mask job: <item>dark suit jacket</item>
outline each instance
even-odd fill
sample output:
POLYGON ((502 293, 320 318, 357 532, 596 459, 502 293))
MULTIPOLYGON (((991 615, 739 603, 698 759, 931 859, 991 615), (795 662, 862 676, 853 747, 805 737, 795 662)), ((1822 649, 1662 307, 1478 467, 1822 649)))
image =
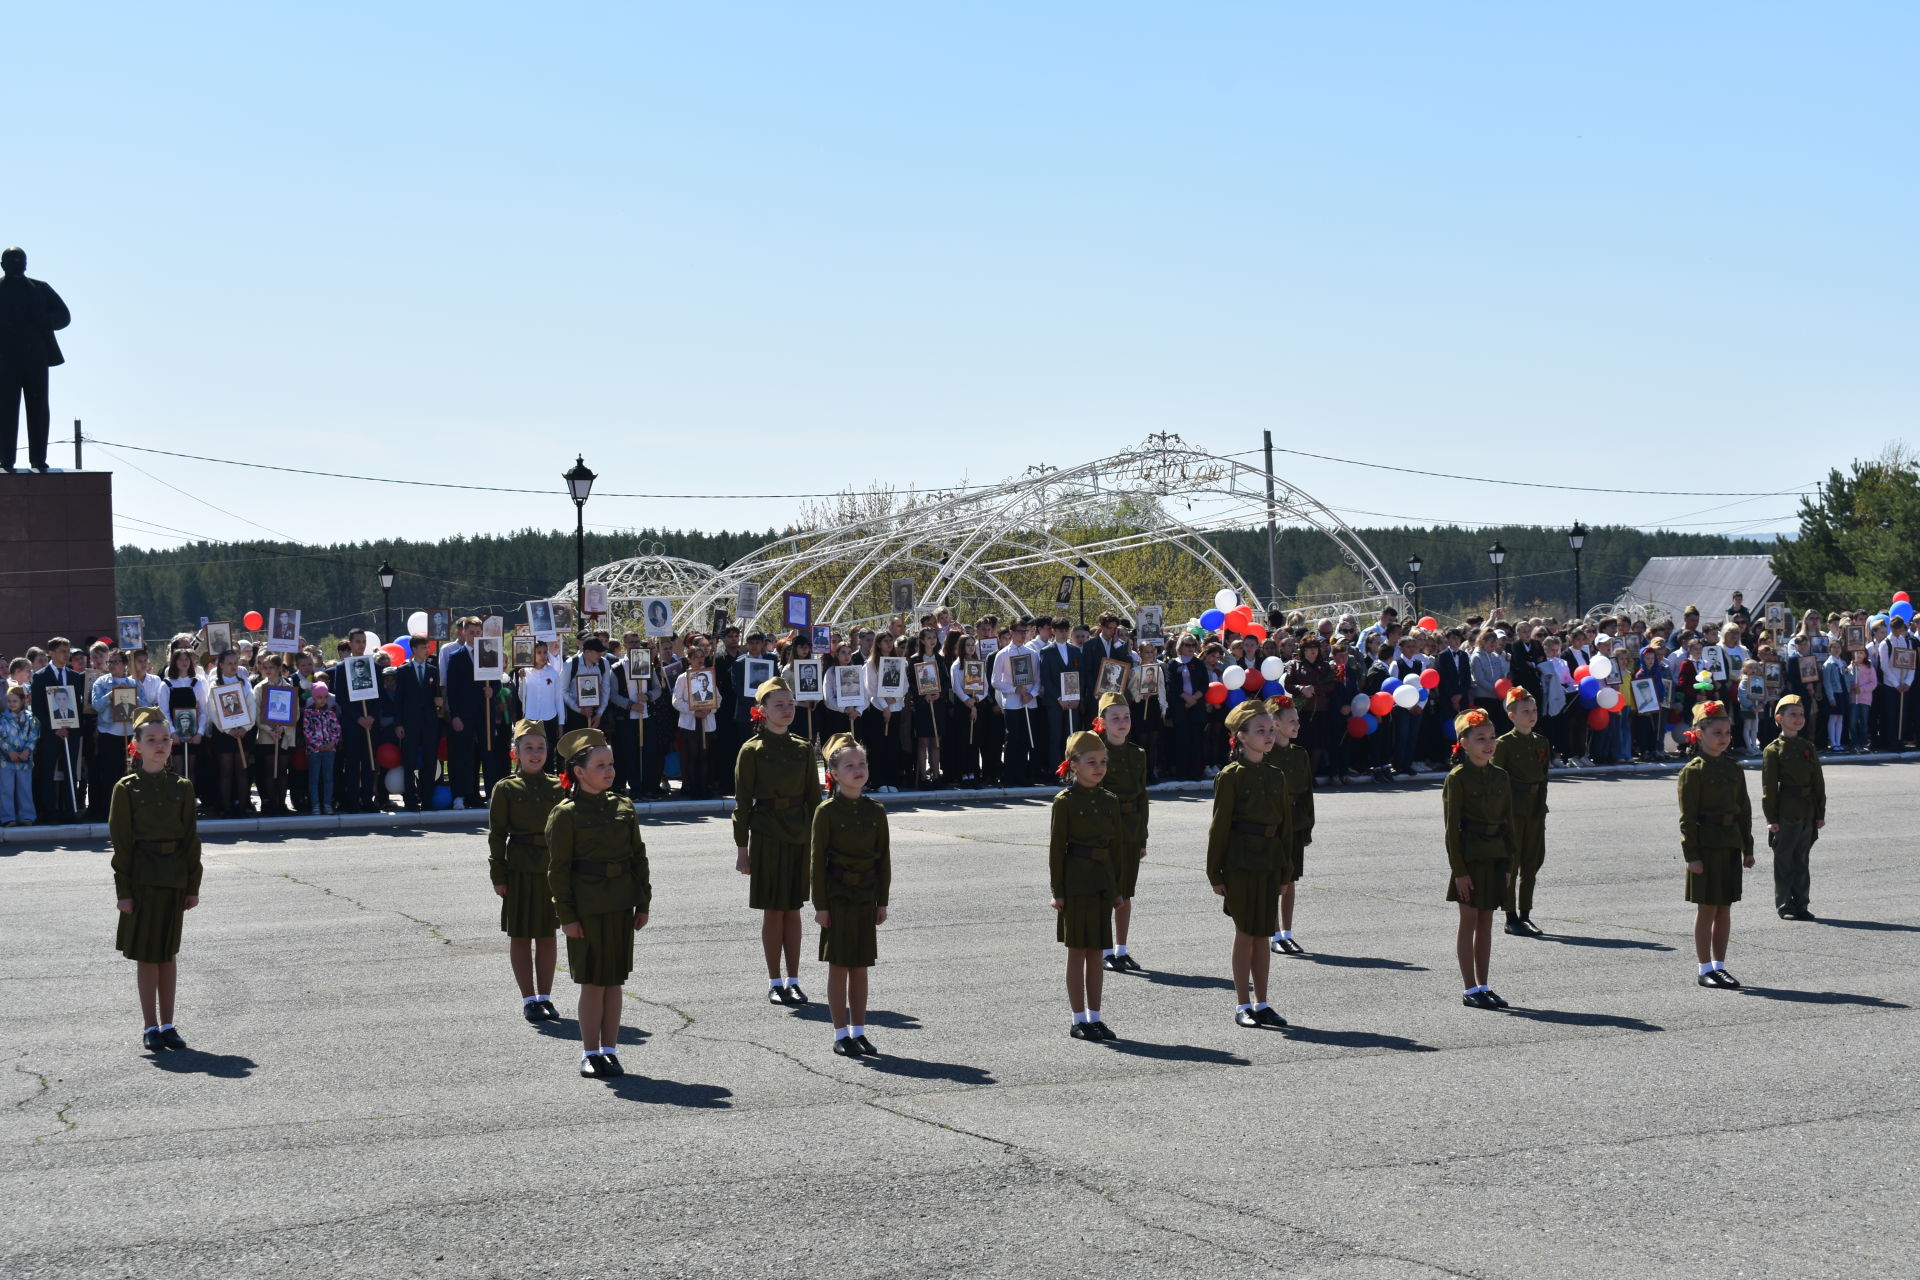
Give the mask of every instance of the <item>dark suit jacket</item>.
POLYGON ((448 656, 445 690, 445 699, 449 718, 459 718, 468 732, 479 732, 485 709, 485 690, 483 685, 474 679, 474 665, 472 652, 463 645, 448 656))
POLYGON ((66 667, 57 668, 50 664, 31 677, 29 688, 30 712, 40 723, 42 740, 47 737, 51 729, 46 690, 60 681, 59 674, 64 671, 64 684, 75 690, 76 710, 79 704, 81 679, 66 667))
MULTIPOLYGON (((1166 660, 1163 665, 1163 682, 1170 716, 1204 715, 1209 708, 1203 699, 1190 709, 1186 706, 1182 688, 1181 661, 1175 658, 1166 660)), ((1191 674, 1194 694, 1203 696, 1213 677, 1204 660, 1195 657, 1185 664, 1191 674)))
POLYGON ((394 705, 390 711, 398 726, 405 729, 409 739, 438 738, 438 712, 434 701, 440 694, 437 664, 429 660, 418 665, 410 661, 399 664, 392 673, 394 705))
MULTIPOLYGON (((1067 658, 1063 659, 1060 649, 1050 642, 1041 653, 1039 666, 1041 681, 1038 697, 1039 705, 1045 708, 1058 707, 1061 690, 1061 675, 1067 671, 1076 669, 1070 662, 1076 652, 1071 644, 1067 645, 1067 658)), ((1083 681, 1080 705, 1087 705, 1089 690, 1083 681)))
POLYGON ((56 366, 65 362, 53 332, 70 325, 70 313, 60 296, 44 282, 23 277, 11 277, 0 281, 0 330, 0 356, 25 365, 56 366), (5 323, 17 315, 16 323, 5 323))
POLYGON ((1089 706, 1097 706, 1097 684, 1101 666, 1108 657, 1131 661, 1131 654, 1124 640, 1116 638, 1110 655, 1101 636, 1096 633, 1080 651, 1080 667, 1082 675, 1083 694, 1089 706))
POLYGON ((1451 708, 1450 698, 1457 695, 1463 699, 1463 707, 1472 703, 1471 656, 1464 647, 1459 650, 1451 652, 1444 651, 1436 656, 1436 666, 1441 676, 1441 682, 1433 694, 1443 708, 1451 708))

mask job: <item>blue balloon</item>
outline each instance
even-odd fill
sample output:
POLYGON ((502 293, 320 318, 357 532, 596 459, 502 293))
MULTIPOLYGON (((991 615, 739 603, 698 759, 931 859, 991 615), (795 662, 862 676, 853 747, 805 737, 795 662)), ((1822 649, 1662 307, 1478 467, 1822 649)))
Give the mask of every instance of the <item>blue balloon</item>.
POLYGON ((1424 705, 1428 702, 1431 692, 1425 685, 1419 685, 1418 690, 1419 704, 1424 705))
POLYGON ((1914 607, 1910 601, 1900 601, 1892 604, 1889 610, 1890 615, 1904 620, 1911 626, 1914 615, 1914 607))
POLYGON ((430 800, 431 808, 435 810, 445 810, 451 807, 453 799, 451 789, 445 785, 435 787, 430 800))
POLYGON ((1589 676, 1579 682, 1578 688, 1582 699, 1590 702, 1596 698, 1598 693, 1603 686, 1603 681, 1597 677, 1589 676))
POLYGON ((410 638, 406 637, 398 637, 390 642, 401 648, 411 658, 411 649, 410 638))
POLYGON ((1457 741, 1457 730, 1452 718, 1448 718, 1443 721, 1443 727, 1442 731, 1445 738, 1450 741, 1457 741))
POLYGON ((1398 677, 1388 676, 1382 683, 1380 687, 1382 692, 1391 693, 1399 688, 1402 682, 1398 677))
POLYGON ((1373 713, 1369 712, 1363 716, 1369 734, 1376 732, 1380 725, 1380 720, 1373 713))
POLYGON ((1218 630, 1223 624, 1225 620, 1225 615, 1223 611, 1216 609, 1211 609, 1202 614, 1200 618, 1200 624, 1204 629, 1209 631, 1218 630))
POLYGON ((1225 704, 1229 709, 1246 700, 1247 695, 1243 689, 1235 689, 1228 692, 1225 704))

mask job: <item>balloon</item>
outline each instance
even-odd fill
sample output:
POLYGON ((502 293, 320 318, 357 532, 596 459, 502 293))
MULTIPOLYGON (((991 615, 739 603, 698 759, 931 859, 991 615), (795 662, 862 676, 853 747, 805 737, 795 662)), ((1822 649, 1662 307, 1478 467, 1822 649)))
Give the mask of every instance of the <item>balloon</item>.
POLYGON ((1914 615, 1914 607, 1910 601, 1900 601, 1891 605, 1889 612, 1891 617, 1902 619, 1911 626, 1914 615))
POLYGON ((1512 681, 1506 678, 1501 678, 1495 682, 1494 686, 1496 697, 1504 699, 1505 695, 1510 691, 1513 686, 1512 681))
POLYGON ((1223 611, 1215 609, 1204 612, 1199 619, 1199 625, 1205 631, 1214 631, 1220 629, 1225 622, 1226 616, 1223 611))
POLYGON ((1590 701, 1595 697, 1603 686, 1602 681, 1596 676, 1589 675, 1578 680, 1578 686, 1581 696, 1590 701))
POLYGON ((1381 722, 1380 718, 1372 714, 1369 714, 1362 718, 1362 722, 1366 725, 1368 734, 1376 732, 1380 728, 1381 722))
POLYGON ((1209 684, 1205 694, 1205 700, 1210 705, 1218 706, 1226 701, 1228 693, 1226 686, 1217 680, 1209 684))
POLYGON ((1608 687, 1603 687, 1596 695, 1597 706, 1601 709, 1612 711, 1619 706, 1621 699, 1618 690, 1608 687))
POLYGON ((1350 705, 1350 715, 1357 717, 1363 716, 1368 712, 1370 701, 1369 696, 1365 694, 1356 694, 1350 705))
POLYGON ((1587 723, 1590 730, 1601 731, 1606 729, 1611 719, 1611 713, 1603 709, 1596 707, 1588 712, 1587 723))
POLYGON ((1222 671, 1218 681, 1230 691, 1240 690, 1246 682, 1248 672, 1243 668, 1236 665, 1229 665, 1222 671))
POLYGON ((1268 630, 1260 624, 1249 622, 1246 626, 1244 634, 1251 636, 1256 640, 1264 642, 1268 637, 1268 630))
POLYGON ((1424 616, 1420 619, 1418 624, 1420 628, 1430 631, 1434 631, 1438 630, 1438 622, 1433 616, 1424 616))
POLYGON ((446 761, 449 757, 449 740, 443 737, 438 741, 437 758, 440 761, 446 761))
POLYGON ((1236 591, 1229 588, 1223 588, 1215 594, 1214 603, 1217 608, 1223 611, 1233 611, 1240 603, 1239 597, 1236 591))
POLYGON ((1604 680, 1613 674, 1615 668, 1612 659, 1603 654, 1597 654, 1589 661, 1588 668, 1590 674, 1604 680))
POLYGON ((1247 696, 1244 690, 1238 689, 1229 691, 1225 704, 1230 708, 1238 705, 1246 700, 1247 696))
POLYGON ((397 766, 389 769, 386 773, 384 779, 385 792, 389 794, 404 793, 404 771, 397 766))
POLYGON ((1380 687, 1381 691, 1391 694, 1397 690, 1403 682, 1398 677, 1392 676, 1388 676, 1383 681, 1380 687))
POLYGON ((1346 730, 1350 738, 1361 739, 1367 736, 1368 731, 1365 718, 1357 715, 1348 719, 1346 723, 1346 730))
POLYGON ((1396 706, 1403 709, 1411 709, 1419 705, 1420 699, 1420 691, 1417 685, 1403 684, 1393 692, 1392 699, 1396 706))
POLYGON ((371 654, 379 651, 382 646, 381 640, 376 633, 368 630, 365 635, 365 652, 371 654))
POLYGON ((1910 598, 1909 593, 1903 590, 1894 593, 1891 599, 1893 603, 1910 602, 1910 598))
POLYGON ((264 622, 262 615, 257 611, 248 611, 243 618, 243 625, 246 630, 253 631, 262 629, 264 622))
POLYGON ((1420 685, 1427 690, 1436 689, 1441 682, 1441 673, 1436 669, 1427 669, 1421 673, 1419 680, 1420 685))
POLYGON ((402 756, 399 746, 391 743, 383 743, 376 748, 375 755, 376 764, 382 769, 389 770, 397 769, 401 764, 402 756))
POLYGON ((411 613, 406 620, 407 635, 417 637, 426 636, 428 628, 428 614, 422 610, 411 613))
POLYGON ((1418 701, 1423 706, 1428 702, 1431 695, 1431 691, 1423 685, 1418 687, 1418 701))
POLYGON ((1442 732, 1444 737, 1449 741, 1457 741, 1457 731, 1453 718, 1449 717, 1442 722, 1442 732))
POLYGON ((1394 703, 1393 694, 1389 692, 1379 692, 1372 695, 1369 705, 1369 710, 1374 717, 1381 717, 1390 714, 1393 709, 1394 703))
POLYGON ((1264 678, 1269 681, 1277 681, 1282 678, 1284 671, 1284 661, 1275 655, 1267 658, 1261 663, 1260 670, 1264 678))
POLYGON ((388 656, 392 664, 397 666, 408 661, 408 652, 396 643, 390 643, 382 648, 381 652, 388 656))
POLYGON ((1243 692, 1250 698, 1264 697, 1269 683, 1256 671, 1249 671, 1246 682, 1243 686, 1243 692))
POLYGON ((1577 667, 1573 673, 1573 677, 1576 683, 1583 682, 1591 676, 1600 673, 1594 672, 1590 664, 1577 667))
POLYGON ((430 800, 430 807, 435 810, 445 810, 451 807, 453 799, 451 789, 444 784, 435 787, 430 800))

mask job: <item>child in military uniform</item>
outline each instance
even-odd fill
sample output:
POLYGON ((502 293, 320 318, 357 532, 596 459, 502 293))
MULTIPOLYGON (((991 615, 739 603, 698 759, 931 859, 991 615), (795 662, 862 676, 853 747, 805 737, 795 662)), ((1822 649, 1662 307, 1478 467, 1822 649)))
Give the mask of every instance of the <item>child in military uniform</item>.
POLYGON ((1112 923, 1115 894, 1114 859, 1124 835, 1119 801, 1101 786, 1110 761, 1107 744, 1099 734, 1084 731, 1071 735, 1059 773, 1069 783, 1052 801, 1049 854, 1052 906, 1057 914, 1056 938, 1067 947, 1066 988, 1074 1018, 1070 1037, 1100 1042, 1119 1038, 1104 1022, 1100 1008, 1103 980, 1101 953, 1112 945, 1112 923))
POLYGON ((173 1022, 177 977, 176 955, 181 942, 184 912, 198 906, 202 868, 193 785, 169 770, 173 742, 166 716, 156 708, 146 707, 135 712, 132 749, 138 753, 138 767, 118 779, 111 792, 108 823, 113 852, 111 862, 119 921, 115 946, 137 965, 137 983, 144 1024, 142 1042, 148 1051, 182 1050, 187 1047, 173 1022))
POLYGON ((1693 728, 1685 735, 1696 754, 1677 775, 1683 857, 1687 864, 1686 900, 1696 904, 1695 939, 1699 970, 1696 981, 1703 987, 1735 988, 1741 985, 1724 966, 1730 933, 1731 905, 1741 898, 1742 869, 1754 866, 1751 806, 1742 770, 1725 755, 1732 738, 1731 720, 1723 702, 1707 699, 1693 708, 1693 728))
POLYGON ((1799 695, 1789 695, 1778 700, 1773 711, 1781 733, 1766 747, 1763 757, 1763 805, 1773 857, 1776 908, 1780 918, 1808 922, 1815 918, 1808 908, 1810 892, 1810 851, 1825 820, 1826 797, 1822 765, 1813 745, 1804 735, 1808 716, 1799 695))
POLYGON ((1281 887, 1293 841, 1284 774, 1263 763, 1275 740, 1274 720, 1264 701, 1249 698, 1227 714, 1228 746, 1235 754, 1216 776, 1206 864, 1207 878, 1236 926, 1230 960, 1238 1004, 1234 1022, 1243 1028, 1287 1026, 1286 1020, 1267 1004, 1267 987, 1270 965, 1269 940, 1278 929, 1281 887))
POLYGON ((1511 875, 1505 903, 1505 933, 1539 938, 1544 933, 1530 918, 1535 883, 1545 855, 1545 824, 1549 758, 1553 749, 1546 738, 1534 732, 1538 722, 1538 707, 1532 694, 1517 685, 1506 694, 1505 704, 1513 729, 1498 738, 1492 763, 1509 776, 1519 853, 1511 875))
POLYGON ((820 931, 819 959, 828 964, 828 1001, 835 1033, 834 1053, 847 1057, 870 1056, 878 1052, 866 1035, 865 1019, 868 1005, 868 970, 877 960, 876 927, 886 921, 891 877, 888 825, 884 807, 862 794, 870 773, 866 755, 849 733, 831 738, 823 748, 832 795, 814 810, 811 825, 811 892, 820 931))
POLYGON ((1443 806, 1446 848, 1451 874, 1445 900, 1458 903, 1457 958, 1465 987, 1461 1002, 1470 1008, 1506 1009, 1509 1004, 1488 986, 1494 906, 1505 899, 1520 851, 1513 811, 1512 785, 1505 772, 1493 763, 1497 743, 1493 723, 1485 709, 1475 708, 1456 717, 1455 763, 1443 785, 1443 806))
POLYGON ((797 710, 792 693, 785 681, 776 677, 760 684, 754 694, 757 705, 752 714, 758 730, 737 754, 732 828, 737 849, 736 871, 750 877, 749 907, 763 913, 761 937, 769 984, 768 1003, 796 1007, 809 1003, 798 982, 803 910, 808 888, 808 847, 812 815, 820 803, 821 791, 813 746, 789 732, 797 710))
POLYGON ((1296 956, 1305 952, 1293 937, 1292 926, 1297 883, 1303 872, 1305 848, 1311 843, 1315 814, 1312 789, 1313 771, 1311 752, 1295 743, 1300 729, 1300 716, 1291 696, 1280 695, 1266 701, 1274 720, 1275 745, 1264 761, 1283 775, 1286 785, 1291 842, 1288 847, 1279 903, 1279 930, 1270 937, 1271 952, 1296 956))
POLYGON ((556 747, 571 783, 570 795, 555 806, 547 821, 548 881, 556 917, 565 936, 571 977, 580 985, 578 1017, 584 1051, 578 1074, 592 1079, 624 1075, 617 1057, 624 983, 633 966, 634 934, 648 924, 651 896, 649 865, 632 802, 610 792, 615 776, 612 748, 598 729, 582 728, 562 736, 556 747))
POLYGON ((501 897, 501 928, 510 938, 510 963, 520 990, 526 1021, 538 1023, 559 1017, 549 995, 556 966, 555 931, 559 928, 548 883, 547 821, 564 796, 556 777, 545 772, 549 749, 542 724, 523 719, 515 726, 512 753, 517 772, 495 784, 489 798, 489 874, 495 893, 501 897))
POLYGON ((1124 695, 1109 693, 1101 697, 1091 729, 1105 740, 1108 762, 1103 788, 1118 800, 1122 831, 1112 859, 1115 882, 1113 945, 1104 951, 1104 968, 1117 972, 1137 972, 1142 967, 1130 956, 1127 943, 1131 909, 1148 835, 1147 755, 1143 747, 1127 741, 1132 728, 1132 710, 1124 695))

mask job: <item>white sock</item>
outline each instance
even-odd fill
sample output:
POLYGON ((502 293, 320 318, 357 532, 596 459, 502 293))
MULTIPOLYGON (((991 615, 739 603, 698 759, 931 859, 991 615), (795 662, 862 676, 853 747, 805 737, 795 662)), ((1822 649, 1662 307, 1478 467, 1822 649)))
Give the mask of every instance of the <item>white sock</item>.
POLYGON ((1464 990, 1463 995, 1469 997, 1477 993, 1481 989, 1477 986, 1471 986, 1464 990))
POLYGON ((1725 962, 1716 960, 1712 962, 1712 967, 1715 971, 1725 969, 1725 962))
POLYGON ((1236 1012, 1247 1012, 1251 1010, 1253 1006, 1247 1003, 1241 1003, 1237 1005, 1236 1012))
POLYGON ((836 1027, 834 1030, 834 1036, 836 1040, 849 1038, 852 1033, 850 1027, 836 1027))
POLYGON ((174 1029, 174 1025, 171 1021, 165 1024, 161 1024, 156 1028, 162 1032, 174 1029))
POLYGON ((1074 1010, 1073 1015, 1075 1024, 1081 1024, 1090 1020, 1086 1012, 1081 1010, 1074 1010))
POLYGON ((535 997, 539 1002, 550 1002, 552 997, 550 993, 546 994, 540 994, 535 997))
POLYGON ((160 1030, 160 1028, 157 1024, 143 1029, 143 1034, 150 1032, 156 1032, 160 1030))
POLYGON ((1293 936, 1291 929, 1283 929, 1278 936, 1283 940, 1291 940, 1293 936))
POLYGON ((1111 947, 1103 950, 1103 958, 1110 958, 1116 954, 1116 949, 1111 947))
POLYGON ((1285 936, 1284 932, 1276 932, 1271 936, 1270 941, 1275 942, 1281 941, 1285 936))
POLYGON ((785 978, 769 978, 769 989, 774 990, 782 988, 787 984, 785 978))
POLYGON ((1128 955, 1128 946, 1125 944, 1119 944, 1114 948, 1114 953, 1120 956, 1124 956, 1128 955))
POLYGON ((1253 1011, 1258 1012, 1268 1008, 1268 1003, 1265 1001, 1257 1001, 1252 1007, 1253 1011))
POLYGON ((606 1051, 600 1048, 583 1049, 583 1061, 594 1056, 601 1056, 606 1051))
POLYGON ((865 1025, 855 1025, 850 1027, 850 1032, 853 1037, 858 1038, 864 1036, 865 1032, 865 1025))
POLYGON ((1698 965, 1698 970, 1700 977, 1712 972, 1715 967, 1714 962, 1703 962, 1698 965))
POLYGON ((1094 1010, 1090 1009, 1088 1012, 1088 1022, 1098 1022, 1102 1021, 1100 1010, 1094 1010))
POLYGON ((523 998, 523 1007, 530 1006, 539 1002, 540 996, 527 996, 523 998))

